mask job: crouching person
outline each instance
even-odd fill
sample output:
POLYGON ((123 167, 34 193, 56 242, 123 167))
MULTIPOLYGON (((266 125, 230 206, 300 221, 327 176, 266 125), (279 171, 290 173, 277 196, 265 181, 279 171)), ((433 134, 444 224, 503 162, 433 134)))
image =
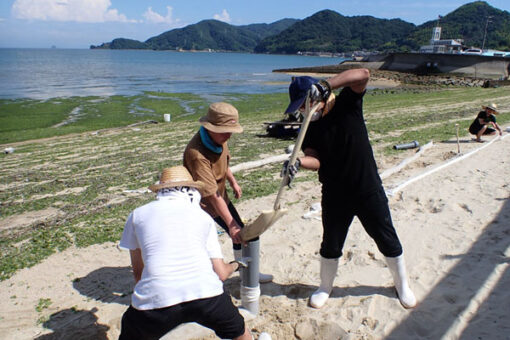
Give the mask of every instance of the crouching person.
POLYGON ((233 304, 229 295, 224 292, 222 281, 239 269, 240 262, 224 263, 214 221, 199 205, 201 197, 200 192, 204 186, 203 182, 195 181, 184 166, 177 166, 162 170, 159 183, 148 188, 157 194, 157 199, 132 211, 127 220, 120 243, 121 247, 129 249, 135 284, 131 305, 123 315, 119 340, 136 339, 158 339, 182 323, 195 322, 213 330, 218 337, 232 339, 252 339, 250 332, 245 326, 244 319, 233 304))

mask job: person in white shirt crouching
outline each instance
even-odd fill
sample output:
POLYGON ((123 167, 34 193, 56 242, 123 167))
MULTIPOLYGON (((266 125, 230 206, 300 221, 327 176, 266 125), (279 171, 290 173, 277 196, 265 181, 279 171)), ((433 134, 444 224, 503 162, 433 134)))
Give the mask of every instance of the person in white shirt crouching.
MULTIPOLYGON (((152 185, 148 188, 157 194, 157 199, 132 211, 127 219, 119 247, 129 249, 135 284, 130 307, 123 314, 119 340, 138 339, 158 339, 182 323, 195 322, 213 330, 218 337, 232 339, 252 339, 250 331, 246 328, 244 320, 228 294, 224 292, 222 282, 238 269, 242 262, 225 263, 218 240, 216 227, 212 218, 199 205, 203 183, 193 179, 185 167, 177 166, 163 170, 158 184, 152 185)), ((271 339, 266 332, 260 338, 271 339)))

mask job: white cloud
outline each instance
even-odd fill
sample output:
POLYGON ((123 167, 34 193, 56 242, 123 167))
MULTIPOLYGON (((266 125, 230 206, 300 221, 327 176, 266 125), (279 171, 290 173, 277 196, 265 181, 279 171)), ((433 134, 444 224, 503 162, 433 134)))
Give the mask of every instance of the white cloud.
POLYGON ((231 22, 231 19, 229 13, 225 10, 227 9, 222 9, 224 10, 220 13, 222 14, 216 14, 212 17, 215 19, 220 21, 227 22, 227 23, 231 22))
POLYGON ((51 21, 70 21, 91 23, 112 21, 119 22, 136 22, 136 20, 129 20, 124 14, 120 14, 117 9, 111 8, 111 0, 15 0, 12 6, 12 12, 14 17, 20 19, 25 19, 51 21))
POLYGON ((143 17, 148 21, 146 22, 160 24, 158 23, 174 24, 178 22, 180 20, 172 18, 172 13, 173 9, 171 6, 167 6, 167 12, 166 16, 163 16, 156 12, 152 10, 152 7, 148 7, 147 11, 143 14, 143 17))

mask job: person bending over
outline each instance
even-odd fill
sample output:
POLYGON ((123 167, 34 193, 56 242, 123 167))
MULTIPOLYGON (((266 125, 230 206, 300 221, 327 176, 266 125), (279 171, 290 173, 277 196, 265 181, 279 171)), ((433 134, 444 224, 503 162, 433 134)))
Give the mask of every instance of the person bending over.
POLYGON ((363 98, 369 78, 369 71, 365 69, 354 69, 345 71, 327 80, 320 80, 306 76, 294 78, 289 87, 290 103, 286 111, 303 110, 306 97, 309 92, 314 103, 318 101, 324 102, 323 109, 313 116, 302 145, 304 157, 299 157, 295 164, 284 163, 282 173, 289 172, 289 184, 299 167, 318 171, 319 180, 322 184, 322 214, 323 234, 320 249, 320 287, 310 297, 310 305, 315 308, 321 308, 329 298, 346 237, 354 216, 358 217, 364 228, 384 256, 394 279, 395 285, 401 303, 406 309, 416 306, 416 299, 408 284, 402 247, 392 222, 387 198, 379 176, 363 115, 363 98), (337 96, 332 95, 332 90, 343 88, 337 96))
POLYGON ((497 124, 495 115, 499 114, 498 113, 496 104, 490 104, 492 105, 482 106, 483 111, 480 111, 477 116, 472 123, 469 128, 470 133, 476 136, 475 141, 479 142, 483 142, 482 138, 481 140, 482 135, 495 135, 497 130, 501 136, 502 135, 502 131, 499 125, 497 124))
POLYGON ((200 191, 205 188, 204 183, 194 180, 184 166, 163 169, 159 183, 148 188, 157 194, 157 199, 132 211, 127 219, 119 246, 129 250, 135 283, 131 304, 122 317, 120 340, 158 339, 182 323, 195 322, 211 329, 221 338, 249 340, 253 338, 246 327, 243 318, 223 289, 223 281, 239 268, 240 262, 224 263, 214 221, 199 205, 201 197, 200 191))

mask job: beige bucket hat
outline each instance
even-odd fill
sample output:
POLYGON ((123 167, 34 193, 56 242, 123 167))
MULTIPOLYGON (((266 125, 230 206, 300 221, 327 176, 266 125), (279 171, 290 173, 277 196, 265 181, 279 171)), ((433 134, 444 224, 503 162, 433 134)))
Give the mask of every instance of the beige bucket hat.
POLYGON ((210 105, 207 114, 199 119, 199 122, 208 130, 218 133, 241 133, 243 130, 242 126, 239 123, 239 115, 237 109, 233 105, 223 102, 217 102, 210 105))
POLYGON ((482 106, 482 107, 484 110, 488 109, 492 110, 495 114, 499 114, 498 110, 497 109, 497 105, 494 103, 491 104, 486 106, 482 106))
POLYGON ((162 189, 166 188, 170 188, 182 186, 192 187, 197 189, 201 191, 205 188, 205 184, 200 181, 194 181, 191 175, 187 169, 183 166, 173 166, 175 167, 166 168, 162 171, 159 182, 158 184, 154 184, 148 187, 151 191, 156 192, 162 189))

